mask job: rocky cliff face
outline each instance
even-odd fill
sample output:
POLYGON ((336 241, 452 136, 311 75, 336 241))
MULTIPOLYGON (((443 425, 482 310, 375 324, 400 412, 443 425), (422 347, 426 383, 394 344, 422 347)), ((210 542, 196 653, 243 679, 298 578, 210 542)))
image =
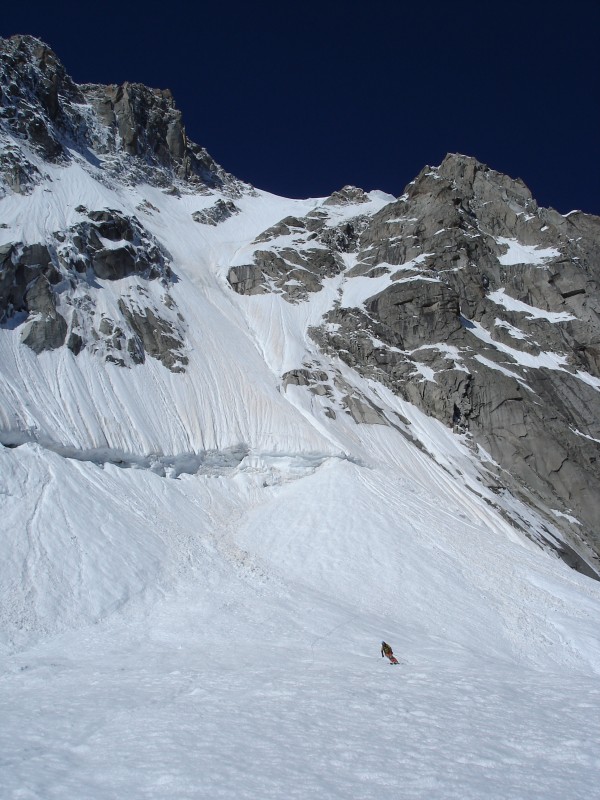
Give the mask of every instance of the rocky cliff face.
MULTIPOLYGON (((263 230, 226 265, 229 288, 250 303, 256 295, 276 294, 289 304, 308 303, 321 292, 334 298, 309 332, 324 361, 302 364, 280 376, 282 390, 293 384, 324 398, 339 398, 339 406, 359 424, 390 424, 381 410, 353 389, 334 366, 338 358, 361 375, 382 384, 454 430, 469 446, 497 496, 514 495, 549 522, 542 536, 573 565, 592 574, 600 572, 600 219, 577 211, 565 216, 538 206, 526 186, 468 157, 450 154, 438 168, 426 167, 398 199, 381 198, 375 206, 363 190, 347 186, 317 204, 303 216, 287 216, 263 230)), ((204 196, 205 204, 188 216, 194 230, 210 230, 245 215, 238 201, 254 191, 223 171, 203 149, 189 141, 170 93, 128 83, 119 86, 75 85, 49 47, 30 36, 0 40, 0 198, 52 190, 50 168, 75 164, 106 187, 148 185, 175 197, 204 196)), ((146 198, 132 215, 114 207, 77 205, 69 220, 38 241, 4 238, 0 250, 0 327, 20 330, 21 344, 38 354, 66 347, 76 356, 85 350, 112 364, 133 369, 152 357, 173 373, 186 372, 186 327, 172 291, 177 275, 173 257, 144 220, 159 212, 146 198), (109 303, 105 298, 107 286, 118 286, 118 300, 109 303)), ((528 519, 514 512, 512 521, 528 534, 528 519)), ((338 412, 333 401, 325 412, 333 419, 338 412)))
POLYGON ((66 346, 76 355, 85 347, 122 366, 143 363, 147 354, 158 359, 173 371, 182 371, 188 361, 184 353, 183 321, 169 295, 172 278, 169 255, 135 218, 126 218, 114 210, 89 210, 79 206, 81 222, 63 231, 55 231, 51 241, 31 245, 15 242, 0 246, 0 324, 11 326, 22 324, 21 341, 37 353, 66 346), (99 284, 96 279, 123 282, 122 297, 118 304, 120 323, 112 319, 100 300, 99 284), (151 301, 146 288, 150 283, 156 283, 160 298, 159 304, 151 301))
MULTIPOLYGON (((219 167, 206 151, 187 139, 181 117, 170 92, 127 83, 120 86, 76 85, 51 49, 34 37, 16 36, 0 42, 0 198, 7 193, 28 194, 48 180, 47 166, 76 163, 109 186, 146 183, 172 194, 220 192, 233 198, 251 190, 219 167)), ((168 291, 172 280, 169 255, 136 217, 125 217, 115 209, 78 207, 79 222, 54 231, 48 239, 34 243, 11 240, 0 247, 0 324, 13 325, 23 320, 22 342, 38 353, 67 345, 77 355, 84 347, 123 367, 143 363, 147 355, 157 358, 172 371, 184 371, 187 360, 183 352, 185 324, 168 291), (130 278, 122 300, 113 315, 101 309, 97 280, 117 281, 130 278), (157 284, 154 302, 147 291, 149 283, 157 284)), ((235 204, 219 199, 228 214, 235 204)), ((151 213, 157 210, 146 204, 140 211, 151 213)))
POLYGON ((599 358, 600 326, 600 219, 576 211, 566 217, 538 206, 526 186, 468 157, 450 154, 438 168, 426 167, 400 198, 370 217, 361 213, 360 194, 345 188, 304 219, 285 219, 255 240, 273 243, 269 250, 255 249, 252 265, 232 267, 228 276, 233 289, 241 293, 280 292, 290 302, 298 302, 322 288, 325 277, 343 274, 338 300, 311 334, 325 353, 341 357, 348 365, 388 387, 469 439, 475 452, 487 460, 499 493, 508 489, 540 508, 550 508, 581 557, 565 548, 564 556, 585 569, 582 560, 598 562, 600 505, 600 365, 599 358), (328 217, 327 206, 355 204, 355 213, 338 226, 328 217))
POLYGON ((76 158, 91 164, 100 163, 107 176, 133 183, 142 181, 176 190, 181 182, 197 191, 206 188, 220 188, 236 197, 245 187, 218 166, 205 150, 187 139, 181 116, 168 90, 151 89, 139 84, 125 83, 119 86, 75 85, 56 56, 45 44, 31 36, 15 36, 0 42, 0 119, 2 130, 0 171, 4 184, 15 191, 26 192, 41 178, 36 155, 49 162, 64 162, 76 158), (31 155, 13 143, 11 136, 26 143, 31 155))

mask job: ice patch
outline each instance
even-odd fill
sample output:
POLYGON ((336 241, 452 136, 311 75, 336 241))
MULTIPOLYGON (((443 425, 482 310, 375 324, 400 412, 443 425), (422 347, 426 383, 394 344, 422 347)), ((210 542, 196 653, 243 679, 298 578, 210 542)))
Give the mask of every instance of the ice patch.
POLYGON ((597 439, 574 428, 570 428, 571 431, 578 436, 585 438, 593 442, 598 443, 600 444, 600 439, 597 439))
POLYGON ((570 523, 574 524, 579 525, 581 524, 577 518, 569 514, 560 511, 555 509, 549 509, 556 517, 567 519, 570 523))
POLYGON ((393 284, 413 280, 420 280, 432 282, 440 282, 436 279, 421 275, 407 277, 394 280, 395 275, 403 271, 413 271, 432 254, 424 253, 401 265, 391 265, 385 262, 377 265, 378 268, 384 268, 389 271, 375 278, 365 276, 347 277, 342 287, 341 308, 360 308, 370 298, 380 293, 393 284))
POLYGON ((552 352, 553 351, 544 351, 537 355, 533 355, 513 348, 493 339, 490 333, 480 324, 476 322, 462 318, 466 328, 475 336, 485 343, 509 356, 513 361, 522 366, 532 368, 546 368, 556 370, 569 371, 563 368, 567 367, 568 359, 566 355, 552 352))
POLYGON ((530 338, 525 332, 502 319, 496 317, 495 323, 495 327, 503 329, 514 339, 523 340, 530 338))
POLYGON ((560 251, 554 248, 540 248, 530 245, 523 245, 516 240, 504 237, 497 237, 495 240, 498 244, 507 248, 506 252, 499 256, 499 261, 502 265, 506 266, 522 264, 543 265, 550 259, 560 255, 560 251))
POLYGON ((529 388, 521 376, 514 372, 478 354, 474 357, 476 361, 491 369, 498 371, 507 376, 515 379, 522 385, 529 388))
POLYGON ((488 298, 498 305, 502 306, 508 310, 527 314, 529 319, 545 319, 553 324, 572 320, 576 320, 575 316, 567 312, 557 312, 547 311, 530 305, 507 295, 504 287, 488 294, 488 298))
POLYGON ((430 367, 426 365, 419 362, 414 362, 415 371, 410 376, 421 374, 425 380, 436 383, 435 376, 435 371, 430 367))

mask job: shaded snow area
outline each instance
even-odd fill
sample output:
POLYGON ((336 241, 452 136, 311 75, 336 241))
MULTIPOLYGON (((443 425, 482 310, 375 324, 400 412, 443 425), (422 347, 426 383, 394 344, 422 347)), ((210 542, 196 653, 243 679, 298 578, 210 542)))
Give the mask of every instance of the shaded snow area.
MULTIPOLYGON (((307 332, 340 297, 362 303, 370 294, 364 279, 329 278, 306 302, 291 304, 276 295, 237 296, 225 280, 230 265, 257 235, 286 216, 306 214, 323 200, 289 201, 260 192, 235 199, 240 213, 215 226, 197 224, 191 214, 215 204, 215 196, 169 196, 152 187, 107 189, 78 167, 54 171, 52 191, 2 199, 3 237, 33 243, 74 222, 77 204, 135 214, 169 252, 176 278, 169 291, 184 320, 186 371, 174 374, 153 358, 131 368, 117 367, 84 350, 77 357, 64 347, 36 355, 21 344, 19 327, 0 329, 0 421, 6 446, 0 449, 0 797, 13 800, 128 800, 204 798, 335 800, 390 798, 586 799, 596 796, 600 777, 600 584, 568 568, 517 531, 501 512, 503 499, 487 488, 465 439, 318 349, 307 332), (331 382, 329 395, 284 382, 283 373, 308 366, 331 382), (341 402, 344 392, 372 411, 377 424, 357 424, 341 402), (391 644, 400 662, 394 667, 379 655, 382 638, 391 644)), ((106 307, 116 307, 120 282, 97 281, 106 307)), ((560 358, 544 352, 537 360, 560 370, 560 358)), ((504 346, 508 367, 526 357, 504 346)), ((488 334, 472 323, 474 336, 488 334)))

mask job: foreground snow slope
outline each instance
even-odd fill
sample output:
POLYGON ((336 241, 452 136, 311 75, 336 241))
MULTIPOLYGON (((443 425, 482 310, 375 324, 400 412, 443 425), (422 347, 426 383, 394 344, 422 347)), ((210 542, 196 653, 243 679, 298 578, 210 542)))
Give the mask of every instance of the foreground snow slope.
POLYGON ((398 464, 368 466, 332 458, 319 465, 290 459, 248 463, 231 472, 162 478, 147 470, 104 467, 65 459, 28 445, 2 454, 12 493, 4 507, 13 545, 4 555, 3 610, 8 599, 21 624, 1 656, 1 796, 10 798, 219 797, 376 798, 384 790, 405 798, 581 798, 593 796, 598 778, 599 707, 597 621, 600 599, 597 584, 547 556, 514 541, 482 501, 470 499, 438 466, 398 440, 398 464), (377 652, 382 636, 392 642, 402 664, 392 668, 377 652))
MULTIPOLYGON (((1 794, 10 798, 221 797, 376 798, 384 791, 395 797, 444 798, 592 797, 598 782, 599 586, 524 540, 500 514, 462 438, 315 349, 307 330, 338 295, 344 277, 334 278, 308 302, 290 306, 279 297, 238 297, 225 282, 227 268, 258 233, 288 214, 304 214, 322 201, 291 201, 259 193, 238 200, 242 213, 213 229, 193 222, 190 214, 215 198, 190 195, 174 198, 150 187, 108 190, 76 166, 53 173, 52 191, 4 198, 2 235, 34 242, 71 223, 77 204, 134 213, 143 200, 160 209, 143 222, 169 250, 178 279, 171 291, 188 324, 187 373, 174 375, 154 360, 127 370, 63 348, 37 356, 18 343, 18 331, 1 331, 2 385, 1 422, 11 448, 0 449, 2 677, 0 681, 1 794), (307 362, 342 377, 327 403, 340 402, 334 419, 323 397, 282 382, 282 374, 307 362), (378 424, 358 424, 343 409, 340 388, 379 409, 378 424), (393 669, 378 656, 380 639, 391 641, 403 663, 393 669)), ((107 282, 101 287, 107 308, 115 307, 122 285, 107 282)), ((373 194, 373 208, 387 200, 373 194)))

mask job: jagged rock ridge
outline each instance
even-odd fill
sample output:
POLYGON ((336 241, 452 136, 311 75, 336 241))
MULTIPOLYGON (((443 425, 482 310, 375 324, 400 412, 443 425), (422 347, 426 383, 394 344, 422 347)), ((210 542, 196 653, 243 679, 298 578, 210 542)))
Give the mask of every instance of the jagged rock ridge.
POLYGON ((219 188, 237 197, 245 186, 228 174, 201 148, 187 138, 180 111, 176 108, 170 91, 149 88, 140 84, 126 82, 120 86, 78 85, 68 76, 64 67, 48 46, 31 36, 15 36, 0 40, 0 120, 2 132, 2 155, 0 166, 3 182, 14 191, 28 191, 40 178, 39 167, 10 141, 9 135, 25 141, 33 153, 50 162, 64 162, 76 157, 95 165, 99 160, 105 173, 130 182, 143 181, 166 187, 219 188))
MULTIPOLYGON (((146 183, 176 195, 182 192, 209 193, 215 189, 232 198, 253 190, 226 173, 205 151, 186 138, 181 116, 168 90, 156 90, 128 82, 120 86, 76 85, 49 46, 30 36, 15 36, 0 42, 0 197, 8 192, 28 194, 45 179, 44 164, 67 165, 75 161, 108 185, 146 183)), ((0 247, 0 324, 8 325, 23 322, 22 341, 37 353, 67 345, 76 355, 87 347, 122 367, 143 363, 148 354, 175 371, 185 370, 184 322, 167 290, 173 279, 169 255, 136 217, 125 218, 117 209, 79 209, 82 220, 70 228, 53 231, 50 239, 32 244, 14 240, 0 247), (118 281, 131 278, 116 321, 97 311, 98 281, 118 281), (164 296, 158 304, 146 298, 148 281, 160 281, 164 296)), ((220 213, 211 224, 216 224, 236 209, 232 201, 219 198, 215 207, 220 213)), ((151 214, 154 210, 147 204, 140 209, 151 214)))

